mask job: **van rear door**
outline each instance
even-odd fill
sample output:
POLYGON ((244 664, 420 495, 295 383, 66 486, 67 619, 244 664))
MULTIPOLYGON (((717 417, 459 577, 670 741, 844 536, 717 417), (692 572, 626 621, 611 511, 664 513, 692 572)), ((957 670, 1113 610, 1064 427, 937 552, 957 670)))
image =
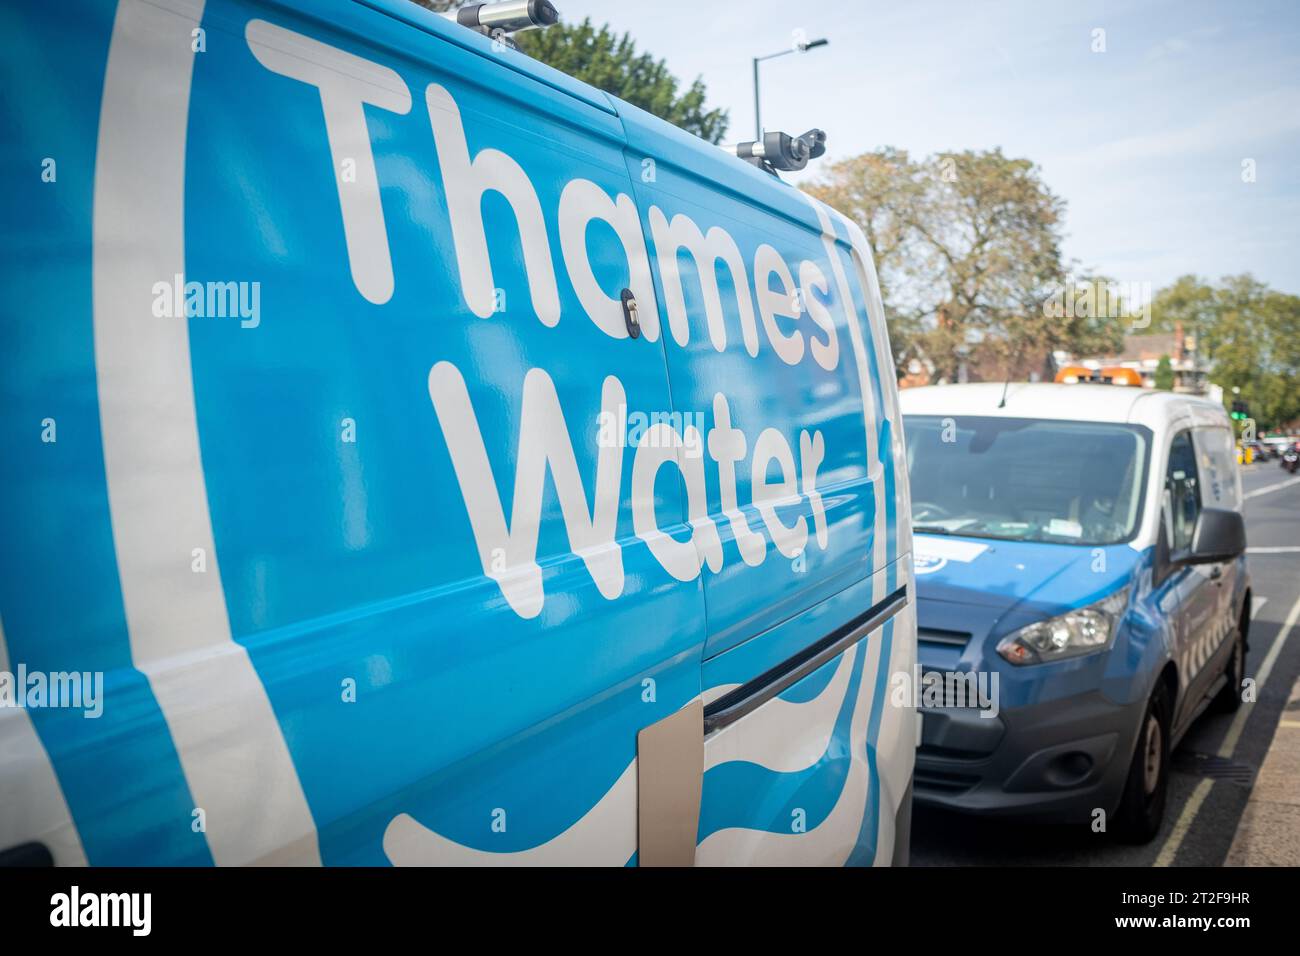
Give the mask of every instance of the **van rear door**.
MULTIPOLYGON (((810 608, 870 574, 882 467, 868 445, 880 439, 879 386, 876 368, 860 369, 847 325, 856 318, 842 262, 833 261, 813 204, 796 190, 696 139, 629 108, 621 109, 629 140, 628 155, 658 294, 674 412, 700 427, 710 536, 715 530, 721 546, 697 534, 710 566, 705 585, 709 630, 706 657, 715 656, 810 608)), ((865 336, 868 362, 873 358, 869 335, 865 336)))
POLYGON ((703 562, 708 634, 703 671, 706 745, 698 863, 871 863, 893 844, 891 822, 910 777, 915 728, 912 710, 884 707, 886 677, 914 653, 914 624, 897 558, 898 504, 906 479, 893 465, 892 363, 867 321, 866 276, 854 260, 845 223, 786 184, 636 109, 619 105, 628 137, 628 156, 655 280, 674 414, 700 432, 700 446, 682 451, 698 458, 699 494, 687 493, 687 508, 703 562))

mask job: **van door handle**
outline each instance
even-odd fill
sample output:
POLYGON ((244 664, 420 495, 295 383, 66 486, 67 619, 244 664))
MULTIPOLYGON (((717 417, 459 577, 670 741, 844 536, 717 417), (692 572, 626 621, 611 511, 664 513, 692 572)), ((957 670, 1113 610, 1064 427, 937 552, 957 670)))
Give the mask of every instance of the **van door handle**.
POLYGON ((639 337, 641 333, 637 301, 630 289, 624 288, 620 295, 627 332, 631 340, 639 337))
POLYGON ((737 721, 877 630, 908 605, 908 592, 905 584, 879 603, 781 663, 711 702, 703 711, 704 732, 706 736, 737 721))

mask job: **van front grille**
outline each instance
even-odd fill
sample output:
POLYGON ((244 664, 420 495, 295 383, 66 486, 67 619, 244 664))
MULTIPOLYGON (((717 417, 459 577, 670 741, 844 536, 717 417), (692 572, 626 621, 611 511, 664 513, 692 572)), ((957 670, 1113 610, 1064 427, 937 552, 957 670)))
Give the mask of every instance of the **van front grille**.
POLYGON ((964 649, 972 636, 969 632, 956 631, 921 627, 917 631, 918 643, 960 647, 964 649))
POLYGON ((914 772, 914 788, 949 794, 957 794, 969 790, 979 782, 980 777, 916 765, 914 772))

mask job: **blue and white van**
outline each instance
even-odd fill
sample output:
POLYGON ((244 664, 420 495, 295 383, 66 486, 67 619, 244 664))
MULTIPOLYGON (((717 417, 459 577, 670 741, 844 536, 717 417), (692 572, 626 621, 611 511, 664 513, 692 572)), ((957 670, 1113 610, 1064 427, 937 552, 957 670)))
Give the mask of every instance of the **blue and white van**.
POLYGON ((998 383, 910 388, 902 394, 912 498, 919 625, 919 666, 924 730, 914 778, 917 801, 957 810, 1044 819, 1079 820, 1134 841, 1148 840, 1158 831, 1164 807, 1169 753, 1197 716, 1215 700, 1231 710, 1240 705, 1251 601, 1240 485, 1230 422, 1221 405, 1191 396, 1111 385, 998 383))
POLYGON ((2 8, 4 165, 0 505, 0 861, 103 864, 885 864, 905 859, 917 718, 909 704, 888 705, 887 675, 913 668, 915 627, 906 482, 896 390, 874 265, 859 229, 768 173, 407 0, 128 0, 50 5, 29 0, 2 8))

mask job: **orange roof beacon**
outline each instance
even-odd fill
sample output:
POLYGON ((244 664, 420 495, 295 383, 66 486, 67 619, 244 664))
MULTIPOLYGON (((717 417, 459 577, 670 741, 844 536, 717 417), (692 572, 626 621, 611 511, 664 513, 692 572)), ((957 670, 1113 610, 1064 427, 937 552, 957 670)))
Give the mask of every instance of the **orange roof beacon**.
POLYGON ((1055 383, 1072 384, 1086 383, 1095 384, 1109 384, 1141 387, 1143 383, 1140 374, 1137 370, 1120 366, 1107 366, 1100 369, 1092 369, 1084 366, 1073 365, 1063 367, 1055 376, 1055 383))

